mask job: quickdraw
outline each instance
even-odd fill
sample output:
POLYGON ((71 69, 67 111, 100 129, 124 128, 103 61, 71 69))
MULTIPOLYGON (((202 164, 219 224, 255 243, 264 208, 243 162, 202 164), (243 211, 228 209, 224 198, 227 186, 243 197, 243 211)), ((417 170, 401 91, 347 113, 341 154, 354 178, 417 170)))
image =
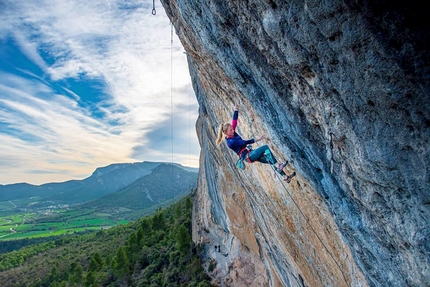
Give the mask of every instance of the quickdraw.
POLYGON ((155 0, 153 0, 153 4, 152 15, 156 15, 155 2, 155 0))

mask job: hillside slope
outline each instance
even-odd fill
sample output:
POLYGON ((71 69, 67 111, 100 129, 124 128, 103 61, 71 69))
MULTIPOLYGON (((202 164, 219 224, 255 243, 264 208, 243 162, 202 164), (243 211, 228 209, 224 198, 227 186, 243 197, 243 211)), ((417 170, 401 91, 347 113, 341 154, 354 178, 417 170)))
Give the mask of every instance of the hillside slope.
POLYGON ((180 167, 169 164, 161 164, 153 169, 152 173, 141 177, 129 185, 115 192, 90 202, 82 206, 83 208, 88 207, 97 209, 110 214, 117 214, 122 213, 127 214, 126 219, 134 220, 147 214, 150 210, 154 211, 161 203, 164 207, 173 200, 177 201, 179 198, 188 194, 197 187, 197 173, 188 171, 180 167))
POLYGON ((205 256, 218 262, 212 275, 220 284, 239 286, 430 286, 429 252, 430 182, 429 140, 430 136, 430 34, 429 23, 421 6, 407 1, 253 1, 195 1, 161 0, 187 53, 193 85, 200 106, 197 126, 201 147, 199 186, 194 215, 194 241, 202 244, 205 256), (245 139, 264 134, 270 139, 266 142, 279 158, 291 160, 286 170, 298 174, 289 186, 273 178, 270 167, 255 162, 242 172, 235 168, 236 155, 223 144, 219 148, 214 145, 219 124, 230 120, 235 102, 240 105, 239 132, 245 139), (213 245, 220 245, 226 257, 219 257, 213 250, 213 245))
POLYGON ((189 196, 164 209, 159 209, 153 215, 142 218, 136 222, 84 235, 64 238, 24 248, 20 250, 0 255, 0 281, 2 287, 47 286, 192 286, 206 287, 211 286, 192 245, 190 232, 191 224, 191 201, 189 196))

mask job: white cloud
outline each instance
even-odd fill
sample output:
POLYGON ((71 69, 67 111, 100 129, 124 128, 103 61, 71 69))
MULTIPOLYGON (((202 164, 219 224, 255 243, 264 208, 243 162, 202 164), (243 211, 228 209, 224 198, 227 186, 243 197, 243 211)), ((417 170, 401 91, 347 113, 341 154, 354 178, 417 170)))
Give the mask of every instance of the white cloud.
MULTIPOLYGON (((171 149, 164 150, 146 149, 144 154, 136 154, 136 147, 152 141, 145 136, 157 134, 153 130, 159 123, 169 121, 170 111, 177 111, 171 104, 188 104, 191 98, 196 108, 195 99, 192 90, 185 56, 176 34, 171 45, 171 26, 160 5, 156 16, 151 15, 152 1, 47 1, 6 2, 0 38, 12 37, 26 57, 44 71, 44 76, 36 75, 32 72, 16 68, 22 75, 12 75, 10 71, 0 73, 0 123, 8 126, 11 132, 0 132, 0 172, 0 183, 9 183, 21 181, 39 183, 77 178, 88 175, 97 167, 116 162, 127 162, 141 160, 171 161, 171 149), (69 78, 105 81, 97 102, 82 104, 85 98, 83 94, 73 91, 73 87, 62 85, 69 78), (94 116, 92 109, 96 110, 104 116, 94 116)), ((178 162, 192 166, 198 166, 198 151, 195 147, 189 154, 183 153, 174 156, 178 162)), ((193 136, 190 146, 198 147, 193 124, 189 128, 193 136)), ((194 122, 197 116, 197 109, 188 111, 194 122)))
POLYGON ((14 33, 14 37, 20 47, 21 50, 25 55, 42 69, 45 70, 47 69, 47 65, 37 51, 37 44, 33 42, 27 41, 23 38, 22 34, 18 33, 14 33))

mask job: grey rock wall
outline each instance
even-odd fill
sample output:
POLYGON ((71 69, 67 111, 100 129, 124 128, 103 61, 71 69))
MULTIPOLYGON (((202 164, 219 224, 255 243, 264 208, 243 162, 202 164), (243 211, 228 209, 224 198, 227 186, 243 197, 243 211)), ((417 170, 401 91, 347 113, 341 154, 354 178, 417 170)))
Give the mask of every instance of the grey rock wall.
POLYGON ((191 76, 200 108, 200 115, 197 125, 202 150, 198 196, 195 205, 193 240, 200 245, 207 262, 207 268, 217 284, 238 286, 430 286, 430 227, 429 140, 430 136, 429 23, 423 7, 404 1, 351 1, 347 4, 342 1, 205 1, 161 0, 165 9, 175 27, 188 56, 191 76), (219 124, 230 119, 233 106, 237 102, 240 107, 239 133, 246 138, 262 134, 269 136, 267 143, 278 157, 291 160, 287 170, 298 174, 291 184, 286 186, 272 177, 270 166, 254 163, 244 171, 235 170, 236 155, 224 145, 218 148, 214 143, 219 124), (222 252, 215 251, 214 245, 222 246, 222 252))

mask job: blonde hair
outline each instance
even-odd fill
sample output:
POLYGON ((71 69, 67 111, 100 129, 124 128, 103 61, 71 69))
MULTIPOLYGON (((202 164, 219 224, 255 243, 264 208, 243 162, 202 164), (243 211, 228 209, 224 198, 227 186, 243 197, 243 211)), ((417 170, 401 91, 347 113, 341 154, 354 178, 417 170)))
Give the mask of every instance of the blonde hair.
POLYGON ((231 124, 227 122, 228 123, 222 123, 219 128, 218 131, 218 137, 217 135, 216 145, 219 145, 223 139, 224 138, 224 134, 227 130, 230 125, 231 127, 231 124))

